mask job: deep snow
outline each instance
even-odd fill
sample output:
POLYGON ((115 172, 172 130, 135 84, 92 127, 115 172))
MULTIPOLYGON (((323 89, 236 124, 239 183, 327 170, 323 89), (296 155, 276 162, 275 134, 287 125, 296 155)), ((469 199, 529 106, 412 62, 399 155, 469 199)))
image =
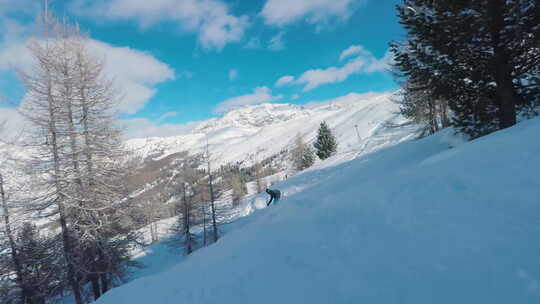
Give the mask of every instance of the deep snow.
POLYGON ((418 141, 410 141, 336 165, 330 160, 327 167, 323 165, 278 184, 286 196, 279 205, 259 210, 264 196, 255 196, 243 206, 247 216, 226 227, 227 232, 216 244, 202 249, 165 271, 142 277, 106 293, 97 303, 105 304, 136 303, 382 303, 538 303, 540 299, 540 198, 540 140, 540 119, 534 119, 469 143, 459 143, 448 130, 418 141))

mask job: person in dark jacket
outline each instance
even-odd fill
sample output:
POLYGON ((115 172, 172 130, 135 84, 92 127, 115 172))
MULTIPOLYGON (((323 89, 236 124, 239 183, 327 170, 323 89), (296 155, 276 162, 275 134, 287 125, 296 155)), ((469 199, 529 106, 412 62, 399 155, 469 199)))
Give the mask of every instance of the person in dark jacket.
POLYGON ((266 191, 270 196, 270 200, 267 204, 268 207, 273 201, 275 205, 276 204, 279 200, 281 195, 281 193, 279 190, 275 189, 268 189, 267 187, 266 191))

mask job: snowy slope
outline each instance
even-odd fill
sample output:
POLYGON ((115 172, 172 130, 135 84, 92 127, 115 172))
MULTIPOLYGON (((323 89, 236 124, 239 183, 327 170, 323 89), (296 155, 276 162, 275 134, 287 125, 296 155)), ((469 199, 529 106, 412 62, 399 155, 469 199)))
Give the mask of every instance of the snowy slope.
MULTIPOLYGON (((540 143, 537 139, 540 132, 540 119, 535 119, 469 143, 458 144, 448 131, 417 141, 409 141, 335 166, 331 160, 310 171, 291 178, 277 186, 286 194, 281 204, 262 210, 257 210, 233 224, 219 242, 196 252, 188 258, 163 272, 138 279, 105 294, 97 303, 103 304, 172 303, 427 303, 538 303, 540 299, 540 243, 537 239, 540 234, 540 143)), ((251 208, 261 200, 256 197, 244 207, 251 208)))
POLYGON ((313 141, 320 123, 325 120, 334 131, 338 138, 340 154, 352 155, 351 158, 359 154, 373 151, 382 147, 394 144, 410 137, 412 132, 411 128, 393 128, 388 125, 405 124, 404 118, 397 114, 398 106, 391 100, 392 93, 384 94, 351 94, 329 101, 302 106, 287 104, 266 104, 244 107, 230 112, 221 117, 199 123, 189 134, 171 137, 134 139, 127 141, 127 146, 144 158, 160 159, 177 152, 188 151, 193 154, 204 151, 207 138, 212 156, 215 161, 215 167, 229 162, 244 161, 248 164, 276 154, 291 144, 298 133, 303 134, 306 141, 313 141), (355 124, 359 130, 357 135, 355 124))

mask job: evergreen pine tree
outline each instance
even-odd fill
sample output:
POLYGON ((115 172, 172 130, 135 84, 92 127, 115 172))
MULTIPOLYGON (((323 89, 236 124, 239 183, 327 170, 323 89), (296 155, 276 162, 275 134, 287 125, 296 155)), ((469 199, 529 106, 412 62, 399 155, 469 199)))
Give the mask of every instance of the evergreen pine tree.
POLYGON ((16 239, 17 248, 22 272, 24 288, 26 290, 25 299, 26 303, 45 303, 47 299, 54 295, 59 293, 63 288, 64 274, 63 268, 64 262, 56 258, 62 257, 54 245, 56 239, 46 236, 40 235, 38 228, 33 223, 25 222, 19 232, 16 239))
MULTIPOLYGON (((395 42, 390 45, 395 55, 395 64, 397 75, 405 79, 409 87, 405 90, 418 89, 428 94, 430 100, 447 100, 452 111, 452 124, 471 137, 477 137, 515 124, 518 111, 526 110, 534 114, 533 108, 538 105, 540 84, 538 80, 540 56, 540 50, 537 46, 540 40, 539 27, 538 0, 470 0, 466 1, 424 0, 406 0, 397 8, 400 22, 407 31, 407 40, 403 42, 395 42)), ((430 105, 424 101, 425 106, 430 105)))
POLYGON ((333 155, 337 150, 337 143, 335 138, 327 124, 323 121, 320 125, 316 141, 314 144, 316 151, 316 155, 322 160, 323 160, 333 155))
POLYGON ((307 144, 303 154, 302 155, 302 163, 305 168, 309 168, 310 167, 314 164, 315 160, 315 154, 311 146, 308 145, 307 144))

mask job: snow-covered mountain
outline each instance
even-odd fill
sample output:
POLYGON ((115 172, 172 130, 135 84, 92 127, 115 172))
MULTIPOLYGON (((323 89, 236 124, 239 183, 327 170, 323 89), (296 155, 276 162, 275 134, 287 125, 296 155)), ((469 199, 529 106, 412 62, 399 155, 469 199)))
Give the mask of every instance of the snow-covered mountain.
MULTIPOLYGON (((140 162, 136 169, 132 171, 127 181, 130 196, 138 201, 151 200, 167 181, 162 177, 169 176, 178 169, 178 164, 189 154, 194 155, 205 151, 208 143, 212 161, 212 168, 216 169, 225 164, 231 163, 249 166, 256 162, 272 157, 276 159, 272 164, 280 173, 267 182, 278 180, 289 174, 288 154, 284 153, 291 145, 297 134, 303 135, 306 142, 313 142, 321 121, 326 121, 337 137, 338 152, 332 161, 337 163, 347 161, 362 155, 400 142, 415 136, 417 127, 407 124, 406 120, 398 114, 398 105, 392 101, 393 93, 379 93, 357 94, 351 94, 325 102, 315 102, 305 105, 279 104, 266 104, 247 106, 226 113, 223 117, 215 118, 195 124, 191 131, 177 136, 133 139, 126 141, 126 146, 140 162)), ((0 145, 0 158, 13 157, 19 159, 29 158, 30 150, 14 146, 0 145)), ((22 180, 22 176, 8 176, 8 180, 22 180)), ((4 167, 4 174, 21 171, 18 168, 7 172, 4 167)))
POLYGON ((338 154, 351 158, 399 142, 410 137, 415 127, 396 128, 396 126, 405 124, 405 120, 397 113, 398 107, 392 100, 392 93, 373 94, 350 94, 327 102, 313 103, 303 106, 287 104, 266 104, 247 106, 230 112, 221 117, 199 123, 188 133, 177 136, 161 138, 159 137, 127 140, 127 146, 143 158, 158 160, 178 152, 187 151, 191 154, 203 152, 208 142, 211 155, 217 166, 231 162, 243 162, 247 164, 275 155, 290 145, 297 134, 302 134, 307 142, 313 141, 320 123, 325 120, 333 130, 339 143, 338 154))

